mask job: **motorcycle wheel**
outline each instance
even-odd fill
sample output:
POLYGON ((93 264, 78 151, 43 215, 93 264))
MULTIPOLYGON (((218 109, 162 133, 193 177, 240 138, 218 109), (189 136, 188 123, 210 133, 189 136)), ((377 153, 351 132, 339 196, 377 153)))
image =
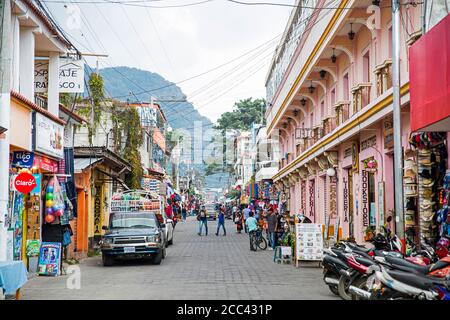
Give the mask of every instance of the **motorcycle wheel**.
POLYGON ((331 292, 337 296, 339 296, 339 292, 337 287, 335 286, 329 285, 329 288, 331 292))
POLYGON ((344 300, 352 300, 351 294, 348 291, 348 289, 351 283, 349 278, 345 276, 341 276, 339 280, 338 289, 339 296, 344 300))
MULTIPOLYGON (((367 277, 362 277, 355 279, 355 281, 351 284, 359 289, 368 290, 367 285, 367 277)), ((357 295, 351 294, 351 300, 363 300, 362 298, 357 295)))

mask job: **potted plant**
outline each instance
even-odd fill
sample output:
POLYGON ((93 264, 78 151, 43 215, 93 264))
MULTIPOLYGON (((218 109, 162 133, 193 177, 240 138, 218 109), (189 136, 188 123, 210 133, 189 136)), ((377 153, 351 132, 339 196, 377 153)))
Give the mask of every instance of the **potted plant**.
POLYGON ((369 226, 365 229, 364 234, 364 241, 367 242, 368 242, 374 237, 375 233, 375 227, 373 226, 369 226))

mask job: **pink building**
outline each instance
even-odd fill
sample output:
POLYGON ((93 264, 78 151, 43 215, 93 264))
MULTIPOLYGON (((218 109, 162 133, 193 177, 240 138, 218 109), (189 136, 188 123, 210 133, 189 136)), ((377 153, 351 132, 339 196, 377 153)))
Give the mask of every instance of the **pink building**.
MULTIPOLYGON (((284 36, 275 56, 266 83, 269 106, 267 113, 269 137, 279 135, 282 159, 274 179, 277 186, 284 194, 291 214, 302 212, 317 223, 334 225, 339 216, 343 237, 353 236, 362 243, 366 228, 382 226, 394 208, 393 141, 391 64, 392 22, 391 1, 384 0, 377 6, 372 5, 372 0, 345 0, 334 2, 333 6, 346 9, 325 9, 330 2, 322 0, 299 0, 297 5, 304 5, 292 11, 284 36)), ((401 30, 401 69, 402 137, 405 154, 409 152, 410 123, 409 68, 408 49, 422 34, 421 14, 423 8, 406 4, 401 6, 402 25, 401 30)))

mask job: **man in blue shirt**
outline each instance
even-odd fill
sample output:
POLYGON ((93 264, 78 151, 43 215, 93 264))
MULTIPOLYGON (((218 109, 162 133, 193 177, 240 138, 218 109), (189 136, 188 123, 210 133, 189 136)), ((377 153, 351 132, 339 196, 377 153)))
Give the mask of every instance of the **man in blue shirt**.
POLYGON ((218 223, 216 235, 217 237, 219 234, 220 227, 222 227, 224 232, 224 236, 226 236, 225 221, 225 210, 223 206, 221 207, 220 207, 218 215, 218 223))
POLYGON ((258 224, 256 218, 255 220, 254 215, 252 211, 251 213, 250 211, 249 216, 245 223, 247 230, 248 228, 250 243, 250 250, 252 251, 256 251, 256 248, 253 247, 253 238, 258 228, 258 224))

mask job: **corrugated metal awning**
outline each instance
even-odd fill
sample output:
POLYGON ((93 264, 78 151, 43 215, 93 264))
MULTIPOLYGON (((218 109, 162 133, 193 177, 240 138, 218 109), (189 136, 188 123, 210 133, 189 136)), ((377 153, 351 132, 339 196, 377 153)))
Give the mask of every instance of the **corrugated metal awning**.
POLYGON ((101 161, 103 159, 101 158, 75 158, 74 161, 74 169, 75 173, 78 173, 90 166, 91 166, 101 161))

